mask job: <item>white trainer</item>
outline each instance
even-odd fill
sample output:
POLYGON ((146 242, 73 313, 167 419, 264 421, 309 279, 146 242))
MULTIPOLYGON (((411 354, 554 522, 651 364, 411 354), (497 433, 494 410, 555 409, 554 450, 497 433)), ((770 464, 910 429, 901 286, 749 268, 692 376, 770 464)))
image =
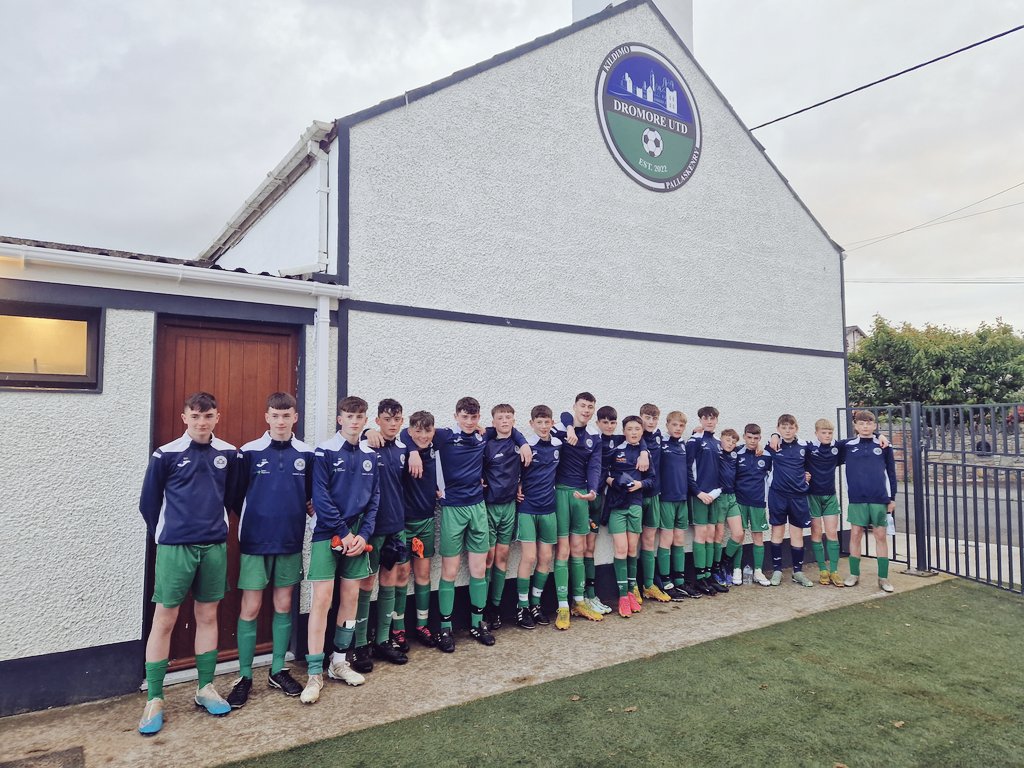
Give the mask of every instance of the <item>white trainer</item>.
POLYGON ((611 614, 612 610, 609 606, 605 605, 597 596, 589 600, 591 607, 597 612, 603 615, 611 614))
POLYGON ((878 585, 881 590, 887 593, 891 593, 894 592, 894 588, 892 584, 886 579, 881 579, 881 577, 878 581, 878 585))
POLYGON ((771 582, 765 575, 761 569, 759 569, 754 571, 753 576, 753 581, 759 585, 766 587, 771 586, 771 582))
POLYGON ((322 675, 308 675, 307 682, 300 696, 300 702, 307 704, 312 704, 319 700, 320 693, 324 684, 322 675))
POLYGON ((358 686, 365 683, 365 677, 351 668, 345 654, 337 652, 334 652, 331 657, 331 661, 328 670, 328 676, 333 679, 341 681, 351 686, 358 686))
POLYGON ((856 586, 859 582, 859 576, 850 574, 844 581, 844 587, 852 587, 856 586))
POLYGON ((741 568, 734 568, 732 575, 732 583, 734 586, 743 585, 743 573, 741 568))

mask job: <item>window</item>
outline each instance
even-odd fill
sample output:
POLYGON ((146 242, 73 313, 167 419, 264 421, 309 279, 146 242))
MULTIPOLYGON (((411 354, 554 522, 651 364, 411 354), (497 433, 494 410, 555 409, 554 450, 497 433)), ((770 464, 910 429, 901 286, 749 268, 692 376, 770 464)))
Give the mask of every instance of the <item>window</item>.
POLYGON ((100 390, 102 309, 96 308, 73 307, 0 301, 0 387, 58 389, 100 390))

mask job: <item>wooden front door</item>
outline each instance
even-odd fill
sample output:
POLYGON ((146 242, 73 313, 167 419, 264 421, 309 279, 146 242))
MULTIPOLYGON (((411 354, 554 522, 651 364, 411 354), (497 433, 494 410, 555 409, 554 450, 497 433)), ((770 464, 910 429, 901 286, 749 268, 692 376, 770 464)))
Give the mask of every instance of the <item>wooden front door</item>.
MULTIPOLYGON (((266 397, 277 390, 297 394, 300 331, 299 327, 228 323, 169 317, 159 319, 156 344, 155 399, 153 439, 155 448, 181 436, 185 430, 180 415, 184 398, 197 391, 210 391, 217 399, 220 419, 215 436, 237 446, 257 438, 267 430, 264 418, 266 397)), ((231 515, 228 539, 228 591, 219 608, 219 661, 237 658, 236 629, 242 595, 234 586, 237 580, 239 561, 236 515, 231 515)), ((194 622, 192 601, 190 596, 182 605, 170 645, 170 670, 194 666, 194 622)), ((268 587, 257 624, 257 654, 271 650, 272 588, 268 587)))

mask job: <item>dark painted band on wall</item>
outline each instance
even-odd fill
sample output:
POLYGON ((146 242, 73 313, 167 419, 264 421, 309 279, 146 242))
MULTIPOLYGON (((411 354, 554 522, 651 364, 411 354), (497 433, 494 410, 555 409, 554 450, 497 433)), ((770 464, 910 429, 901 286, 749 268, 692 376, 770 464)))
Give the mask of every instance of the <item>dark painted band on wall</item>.
POLYGON ((0 716, 79 703, 134 692, 144 677, 144 644, 142 639, 36 656, 0 662, 0 716))
MULTIPOLYGON (((345 300, 341 305, 349 310, 379 314, 526 329, 628 340, 743 350, 840 359, 844 359, 845 352, 731 340, 578 325, 476 314, 437 309, 354 300, 345 300)), ((347 321, 342 343, 347 341, 347 321)), ((343 349, 339 359, 345 358, 343 349)))

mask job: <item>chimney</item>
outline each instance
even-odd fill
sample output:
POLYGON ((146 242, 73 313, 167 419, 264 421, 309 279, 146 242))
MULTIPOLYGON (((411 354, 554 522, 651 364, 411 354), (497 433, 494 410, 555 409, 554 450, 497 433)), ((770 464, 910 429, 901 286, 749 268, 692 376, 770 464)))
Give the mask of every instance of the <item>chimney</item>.
MULTIPOLYGON (((654 4, 683 41, 691 53, 693 53, 693 0, 653 0, 654 4)), ((572 9, 573 23, 602 11, 610 5, 619 5, 623 0, 572 0, 572 9)))

